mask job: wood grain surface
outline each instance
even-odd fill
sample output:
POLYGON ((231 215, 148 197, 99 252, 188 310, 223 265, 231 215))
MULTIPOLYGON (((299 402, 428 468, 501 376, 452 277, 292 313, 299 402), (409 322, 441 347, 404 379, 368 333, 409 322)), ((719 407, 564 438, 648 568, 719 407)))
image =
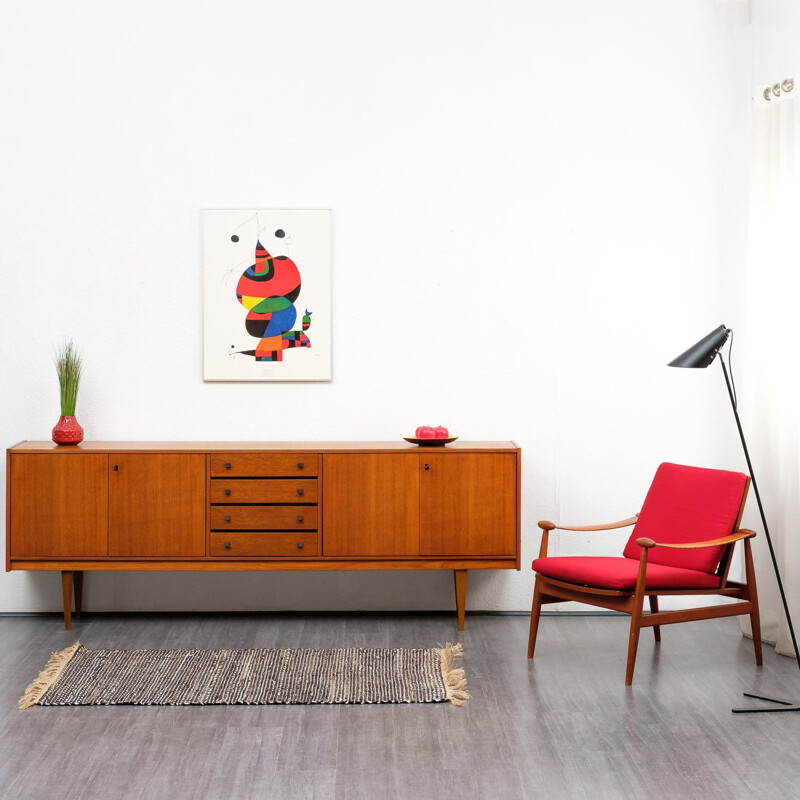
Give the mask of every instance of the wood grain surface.
POLYGON ((202 455, 180 454, 116 454, 109 460, 109 519, 108 552, 111 557, 145 556, 156 557, 205 555, 205 459, 202 455))
POLYGON ((293 533, 259 532, 234 532, 230 533, 212 532, 210 538, 210 555, 229 557, 284 557, 301 558, 316 557, 318 553, 318 534, 305 532, 293 533))
MULTIPOLYGON (((57 449, 49 442, 23 442, 8 450, 7 570, 61 570, 80 596, 82 581, 71 576, 85 571, 228 570, 456 570, 456 598, 460 627, 466 604, 467 569, 520 569, 520 451, 513 442, 458 442, 443 448, 423 448, 403 442, 245 443, 207 442, 85 442, 75 448, 57 449), (60 498, 73 481, 80 502, 66 508, 60 498), (35 477, 42 470, 49 474, 49 494, 41 491, 35 477)), ((65 598, 65 621, 71 614, 65 598)))
POLYGON ((516 553, 516 456, 509 454, 455 454, 448 456, 430 453, 420 457, 420 555, 433 556, 455 553, 462 555, 512 555, 516 553))
POLYGON ((84 458, 74 459, 58 454, 45 458, 34 455, 16 454, 11 460, 9 517, 10 553, 12 557, 49 556, 60 558, 69 557, 105 557, 108 553, 108 456, 101 454, 88 455, 84 458))
POLYGON ((415 453, 404 456, 377 454, 327 454, 323 456, 324 470, 323 497, 323 554, 330 557, 345 556, 413 556, 419 554, 419 491, 418 458, 415 453))
POLYGON ((214 505, 210 510, 210 526, 212 530, 315 530, 317 526, 317 508, 313 506, 228 506, 214 505))
POLYGON ((208 456, 209 471, 212 478, 240 477, 279 477, 283 476, 314 477, 318 476, 319 456, 315 453, 279 453, 257 454, 242 452, 229 452, 220 454, 214 453, 208 456))
MULTIPOLYGON (((422 452, 430 449, 405 442, 398 437, 398 441, 317 441, 299 442, 295 441, 259 442, 183 441, 86 441, 68 448, 60 448, 66 455, 75 455, 87 452, 149 452, 180 451, 204 453, 209 452, 288 451, 318 453, 332 452, 395 451, 422 452)), ((517 445, 511 441, 487 442, 463 441, 459 440, 441 448, 436 448, 436 452, 449 452, 461 450, 517 450, 517 445)), ((15 452, 49 452, 60 450, 52 441, 23 441, 9 449, 15 452)))
POLYGON ((314 479, 299 479, 295 480, 279 479, 263 479, 237 480, 211 479, 209 490, 209 503, 316 503, 318 498, 318 481, 314 479))

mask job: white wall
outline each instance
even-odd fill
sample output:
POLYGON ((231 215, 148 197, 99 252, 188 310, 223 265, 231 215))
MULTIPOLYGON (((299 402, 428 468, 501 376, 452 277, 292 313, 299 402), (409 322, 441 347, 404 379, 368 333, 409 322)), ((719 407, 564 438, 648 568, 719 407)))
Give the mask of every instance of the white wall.
POLYGON ((753 85, 772 84, 790 76, 800 80, 796 72, 800 62, 800 5, 794 0, 752 0, 752 73, 753 85))
MULTIPOLYGON (((588 523, 621 518, 637 510, 659 461, 742 468, 721 375, 666 369, 667 361, 721 322, 735 326, 740 316, 747 159, 748 4, 692 0, 622 0, 378 3, 361 0, 106 3, 6 2, 0 37, 2 308, 0 315, 0 442, 47 438, 59 412, 51 345, 67 335, 82 345, 87 366, 77 411, 90 439, 285 440, 396 439, 422 422, 444 423, 466 440, 514 438, 523 448, 523 564, 535 554, 539 518, 588 523), (207 207, 333 208, 334 380, 328 384, 203 384, 200 210, 207 207)), ((110 574, 88 576, 85 605, 90 609, 436 609, 453 607, 452 580, 447 573, 110 574)), ((524 571, 471 573, 468 609, 529 608, 532 574, 524 571)), ((58 610, 61 598, 55 574, 0 574, 0 611, 58 610)), ((579 537, 555 540, 554 552, 619 552, 625 534, 607 534, 594 546, 579 537)))

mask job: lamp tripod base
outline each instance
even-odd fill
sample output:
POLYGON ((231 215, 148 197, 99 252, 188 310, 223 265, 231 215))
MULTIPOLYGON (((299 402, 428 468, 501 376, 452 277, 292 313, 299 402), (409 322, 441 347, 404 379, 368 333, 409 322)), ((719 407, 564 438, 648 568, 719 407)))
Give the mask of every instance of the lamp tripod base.
POLYGON ((800 711, 800 705, 791 700, 760 695, 747 692, 743 692, 743 696, 778 704, 775 706, 754 706, 733 708, 732 713, 751 713, 800 711))

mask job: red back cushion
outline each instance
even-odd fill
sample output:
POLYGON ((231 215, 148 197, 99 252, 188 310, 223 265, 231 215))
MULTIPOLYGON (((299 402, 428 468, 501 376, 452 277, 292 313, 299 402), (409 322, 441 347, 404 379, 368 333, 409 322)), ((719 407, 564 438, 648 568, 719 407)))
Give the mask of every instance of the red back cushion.
MULTIPOLYGON (((706 541, 730 535, 734 530, 748 477, 741 473, 663 463, 659 467, 646 497, 637 523, 623 553, 625 557, 638 559, 642 550, 634 541, 640 537, 647 537, 657 542, 682 543, 706 541)), ((648 552, 648 562, 675 567, 714 573, 725 550, 725 546, 692 550, 673 550, 655 547, 648 552)))

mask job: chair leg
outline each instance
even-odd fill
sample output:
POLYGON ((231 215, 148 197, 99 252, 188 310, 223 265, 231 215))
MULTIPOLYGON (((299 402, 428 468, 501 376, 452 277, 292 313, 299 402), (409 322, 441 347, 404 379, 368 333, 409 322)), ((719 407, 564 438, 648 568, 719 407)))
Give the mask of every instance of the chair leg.
POLYGON ((538 575, 536 578, 532 604, 530 627, 527 657, 530 659, 533 658, 538 629, 542 600, 538 575))
POLYGON ((640 630, 640 624, 641 610, 638 615, 632 615, 629 639, 629 643, 626 670, 625 685, 628 686, 632 685, 632 682, 638 646, 640 630))
POLYGON ((759 667, 763 665, 762 644, 757 589, 752 555, 752 551, 749 539, 744 539, 745 555, 745 569, 747 592, 748 598, 752 605, 752 611, 750 615, 753 642, 756 662, 759 667))
POLYGON ((761 667, 763 663, 762 646, 759 611, 757 605, 755 605, 754 610, 750 615, 753 643, 756 662, 757 666, 761 667))
MULTIPOLYGON (((658 605, 658 595, 649 595, 649 605, 651 613, 658 613, 659 608, 658 605)), ((652 625, 655 642, 660 643, 661 639, 660 625, 652 625)))
POLYGON ((625 685, 628 686, 632 685, 633 676, 641 626, 644 596, 643 592, 637 592, 631 599, 632 603, 628 653, 626 669, 625 685))

